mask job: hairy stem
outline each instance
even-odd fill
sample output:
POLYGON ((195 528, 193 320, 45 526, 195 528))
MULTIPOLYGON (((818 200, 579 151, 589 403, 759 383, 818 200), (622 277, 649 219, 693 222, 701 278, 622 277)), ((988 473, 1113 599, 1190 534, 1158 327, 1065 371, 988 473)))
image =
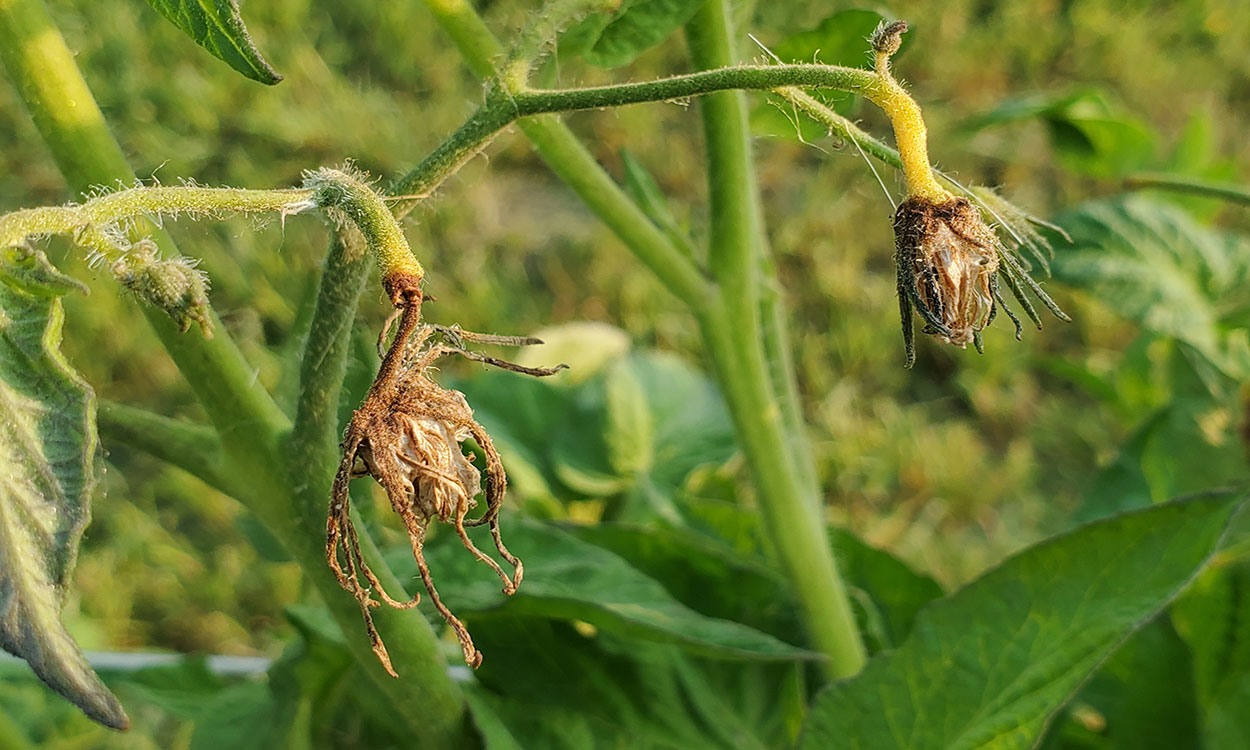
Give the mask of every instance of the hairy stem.
MULTIPOLYGON (((765 327, 773 328, 774 347, 784 342, 784 324, 777 315, 761 321, 761 290, 764 279, 765 242, 752 162, 745 100, 740 92, 722 92, 703 98, 702 111, 709 167, 710 231, 709 263, 720 290, 719 308, 698 318, 756 484, 761 512, 775 549, 800 602, 804 624, 815 646, 830 657, 831 677, 847 677, 860 671, 866 656, 842 580, 827 541, 824 514, 811 466, 810 445, 780 403, 765 349, 765 327)), ((729 10, 723 0, 710 0, 696 13, 686 30, 695 66, 724 68, 735 63, 729 10)), ((786 386, 793 386, 787 372, 786 386)))
POLYGON ((192 216, 217 216, 239 213, 289 212, 312 195, 310 190, 253 190, 191 186, 140 186, 102 195, 80 204, 19 210, 0 216, 0 247, 15 246, 29 237, 48 234, 77 234, 88 228, 114 225, 146 216, 186 214, 192 216))

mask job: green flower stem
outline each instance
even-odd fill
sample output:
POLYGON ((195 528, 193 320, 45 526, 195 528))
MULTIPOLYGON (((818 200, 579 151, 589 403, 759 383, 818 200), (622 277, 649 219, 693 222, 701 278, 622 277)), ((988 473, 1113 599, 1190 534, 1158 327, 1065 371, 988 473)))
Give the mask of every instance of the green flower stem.
POLYGON ((305 186, 313 189, 312 202, 350 220, 377 261, 384 285, 394 277, 406 276, 418 281, 424 276, 424 270, 413 253, 399 223, 380 195, 357 175, 334 169, 324 168, 307 174, 305 186))
MULTIPOLYGON (((866 656, 845 588, 827 540, 823 510, 811 463, 810 446, 794 414, 787 413, 777 397, 776 372, 769 369, 764 328, 772 328, 773 347, 784 346, 784 323, 778 314, 761 321, 761 293, 766 247, 751 156, 745 97, 736 91, 707 95, 701 102, 709 169, 710 233, 709 263, 720 288, 720 305, 714 313, 700 315, 700 323, 755 481, 761 513, 775 549, 799 600, 805 626, 814 645, 832 658, 828 669, 834 678, 850 677, 862 669, 866 656)), ((705 2, 685 29, 695 66, 735 71, 730 13, 723 0, 705 2)), ((787 372, 784 387, 792 387, 793 379, 787 372)), ((773 357, 784 357, 786 353, 776 350, 773 357)))
MULTIPOLYGON (((282 540, 325 599, 346 633, 360 626, 356 603, 341 593, 325 565, 324 524, 311 519, 324 519, 324 487, 314 499, 308 486, 300 489, 298 505, 284 467, 290 423, 255 379, 254 371, 225 332, 211 339, 182 335, 162 313, 147 307, 144 312, 212 420, 224 447, 222 472, 246 485, 237 495, 282 540)), ((0 58, 72 189, 86 192, 92 185, 132 184, 135 177, 74 63, 73 56, 39 0, 0 0, 0 58)), ((412 613, 379 614, 378 625, 386 627, 396 665, 405 671, 405 680, 377 677, 381 669, 364 638, 348 639, 356 659, 398 708, 416 744, 425 747, 459 746, 447 739, 458 737, 463 706, 446 698, 448 678, 437 646, 419 634, 419 615, 412 613)), ((169 255, 177 251, 167 234, 157 230, 150 234, 169 255)), ((317 470, 336 464, 319 460, 317 470)), ((385 568, 371 560, 380 575, 385 568)))
POLYGON ((170 418, 143 409, 106 401, 100 404, 98 419, 99 429, 107 442, 117 442, 143 451, 191 474, 215 489, 232 496, 236 491, 222 472, 222 446, 215 430, 210 427, 170 418))
POLYGON ((766 91, 789 86, 834 89, 862 93, 877 85, 877 74, 871 71, 843 67, 811 64, 776 66, 736 66, 698 72, 651 81, 576 89, 552 90, 525 89, 504 91, 497 88, 491 90, 484 105, 414 170, 399 180, 395 187, 395 194, 416 200, 427 197, 466 162, 480 151, 502 130, 519 119, 539 115, 622 106, 630 104, 676 100, 737 89, 766 91))
MULTIPOLYGON (((301 556, 318 561, 305 570, 345 631, 350 648, 377 687, 388 696, 390 708, 404 719, 413 734, 431 748, 458 747, 464 745, 464 701, 459 689, 450 679, 434 631, 417 610, 402 611, 382 606, 373 613, 374 621, 386 636, 388 648, 402 679, 396 681, 387 674, 372 653, 355 599, 342 590, 325 561, 325 533, 327 497, 339 460, 338 402, 350 352, 350 341, 357 305, 368 275, 370 257, 337 237, 326 256, 308 336, 301 356, 300 385, 294 427, 285 447, 288 482, 296 507, 292 535, 302 549, 301 556)), ((369 564, 390 592, 404 589, 374 547, 362 524, 358 527, 369 564)))
POLYGON ((0 247, 14 246, 33 236, 48 234, 76 234, 90 228, 112 225, 146 216, 187 214, 193 216, 221 216, 237 213, 287 212, 313 195, 311 190, 252 190, 190 186, 140 186, 102 195, 79 204, 57 207, 42 207, 15 211, 0 217, 0 247))

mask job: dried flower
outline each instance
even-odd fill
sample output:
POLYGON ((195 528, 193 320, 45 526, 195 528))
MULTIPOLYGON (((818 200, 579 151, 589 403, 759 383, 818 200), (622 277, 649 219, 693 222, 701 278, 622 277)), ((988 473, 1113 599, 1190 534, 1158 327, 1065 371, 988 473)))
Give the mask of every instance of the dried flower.
POLYGON ((375 653, 390 675, 397 676, 369 611, 380 603, 372 597, 375 591, 384 603, 400 609, 416 606, 420 594, 403 603, 390 597, 365 562, 351 517, 348 488, 352 477, 370 475, 383 486, 408 535, 422 580, 437 610, 456 633, 468 665, 477 668, 482 658, 463 623, 441 602, 423 555, 425 535, 431 518, 453 525, 464 546, 499 575, 507 595, 515 592, 523 577, 523 563, 508 551, 500 535, 499 513, 505 493, 506 476, 495 446, 460 392, 443 388, 426 374, 438 358, 452 353, 498 367, 535 376, 547 376, 565 368, 527 368, 465 349, 465 341, 510 345, 534 344, 539 340, 477 334, 420 322, 420 294, 411 290, 392 294, 400 305, 383 330, 382 339, 396 317, 400 318, 396 335, 385 355, 373 386, 347 428, 343 444, 343 458, 334 482, 327 528, 327 559, 341 586, 357 597, 375 653), (471 436, 486 456, 485 514, 469 521, 466 514, 477 505, 481 474, 459 445, 471 436), (475 547, 465 527, 488 524, 498 552, 512 569, 510 575, 494 559, 475 547))
POLYGON ((1000 274, 1039 330, 1043 325, 1022 289, 1029 288, 1059 319, 1070 320, 1030 276, 1024 262, 1005 246, 967 198, 949 196, 937 199, 913 195, 900 204, 894 216, 898 293, 908 368, 915 362, 913 325, 910 313, 913 307, 926 324, 922 332, 962 348, 971 343, 982 352, 981 332, 994 320, 1000 307, 1015 325, 1017 340, 1023 331, 1019 320, 1006 304, 999 288, 1000 274))

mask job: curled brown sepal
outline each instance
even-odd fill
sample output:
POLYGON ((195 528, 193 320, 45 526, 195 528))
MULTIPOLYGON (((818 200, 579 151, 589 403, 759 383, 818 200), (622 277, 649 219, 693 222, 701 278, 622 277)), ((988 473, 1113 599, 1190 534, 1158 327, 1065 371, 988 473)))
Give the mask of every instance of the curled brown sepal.
POLYGON ((535 376, 548 376, 566 367, 527 368, 465 349, 465 341, 513 344, 532 343, 536 340, 491 336, 421 323, 419 289, 414 298, 402 289, 386 289, 406 303, 397 308, 398 327, 370 391, 348 425, 342 445, 343 457, 333 484, 327 527, 327 560, 341 586, 358 600, 374 652, 390 675, 397 676, 369 610, 383 603, 396 608, 416 607, 420 594, 405 602, 390 597, 365 561, 350 513, 349 486, 352 477, 370 475, 383 486, 408 535, 421 578, 435 608, 454 631, 462 647, 466 664, 476 669, 482 658, 464 624, 441 602, 422 551, 430 519, 452 524, 465 548, 495 571, 502 581, 504 594, 513 595, 523 579, 523 564, 503 545, 498 516, 505 494, 507 478, 501 460, 487 431, 477 422, 462 393, 440 387, 427 374, 437 359, 452 353, 498 367, 535 376), (513 570, 509 573, 471 541, 465 527, 488 525, 498 553, 513 570), (480 473, 459 445, 471 437, 486 456, 485 490, 480 473), (478 519, 467 519, 480 490, 485 492, 486 510, 478 519))

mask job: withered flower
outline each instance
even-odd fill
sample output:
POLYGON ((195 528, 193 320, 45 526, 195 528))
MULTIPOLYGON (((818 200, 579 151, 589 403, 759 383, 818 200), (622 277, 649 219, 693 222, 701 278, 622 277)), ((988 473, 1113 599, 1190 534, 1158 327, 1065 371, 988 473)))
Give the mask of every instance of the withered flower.
POLYGON ((421 578, 437 610, 456 633, 468 665, 477 668, 482 658, 463 623, 441 602, 422 552, 426 533, 431 518, 453 525, 464 547, 500 575, 505 595, 514 593, 522 580, 523 564, 504 546, 499 529, 499 514, 506 488, 506 476, 498 453, 485 429, 477 422, 462 393, 441 387, 427 375, 436 360, 446 355, 455 354, 498 367, 535 376, 548 376, 566 367, 527 368, 465 349, 465 342, 516 345, 540 343, 537 339, 491 336, 420 323, 420 293, 394 297, 398 307, 381 334, 379 349, 396 316, 399 326, 366 399, 355 413, 344 435, 342 461, 334 481, 327 530, 327 559, 341 586, 355 596, 361 609, 374 652, 390 675, 397 677, 369 609, 379 605, 373 594, 393 608, 411 608, 419 602, 420 594, 403 603, 389 596, 363 558, 357 533, 350 516, 349 483, 353 477, 370 475, 383 486, 408 535, 421 578), (482 485, 479 471, 459 445, 471 437, 486 456, 485 511, 479 518, 467 519, 482 485), (477 548, 466 532, 466 527, 488 524, 497 550, 513 571, 507 573, 494 559, 477 548))
POLYGON ((949 195, 939 198, 912 195, 899 206, 894 217, 898 293, 908 368, 915 362, 914 337, 911 313, 913 306, 926 325, 921 331, 964 349, 969 342, 982 352, 981 332, 994 320, 1000 308, 1014 322, 1017 340, 1023 331, 1019 320, 1006 304, 999 288, 1000 274, 1037 328, 1043 325, 1022 289, 1029 288, 1059 319, 1069 319, 1029 275, 1023 261, 1004 245, 968 199, 949 195))

